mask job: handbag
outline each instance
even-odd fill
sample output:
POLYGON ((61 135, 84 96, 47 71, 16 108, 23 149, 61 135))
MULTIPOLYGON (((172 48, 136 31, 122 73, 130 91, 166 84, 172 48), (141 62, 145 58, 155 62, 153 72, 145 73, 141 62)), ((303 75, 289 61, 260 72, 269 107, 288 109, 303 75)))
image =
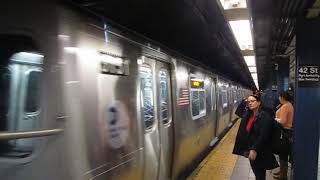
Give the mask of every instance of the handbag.
POLYGON ((283 128, 281 124, 276 121, 274 121, 272 129, 272 152, 275 154, 290 154, 291 150, 291 146, 293 142, 292 135, 292 129, 287 129, 283 128))

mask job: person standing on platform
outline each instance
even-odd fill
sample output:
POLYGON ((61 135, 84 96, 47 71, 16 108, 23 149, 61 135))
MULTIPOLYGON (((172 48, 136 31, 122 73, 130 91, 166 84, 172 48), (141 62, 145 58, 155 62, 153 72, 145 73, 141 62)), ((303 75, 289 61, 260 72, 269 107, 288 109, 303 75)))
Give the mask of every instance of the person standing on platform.
MULTIPOLYGON (((279 95, 279 99, 281 106, 276 112, 276 116, 275 120, 281 125, 283 132, 283 133, 286 137, 285 138, 289 139, 292 138, 293 117, 294 113, 294 109, 292 103, 291 103, 293 99, 289 92, 281 92, 279 95)), ((280 171, 274 174, 274 178, 278 179, 285 180, 287 179, 288 161, 289 156, 291 152, 291 144, 288 139, 288 141, 289 142, 283 145, 286 147, 281 147, 282 151, 280 152, 283 152, 279 154, 280 164, 280 171)))
POLYGON ((247 157, 249 159, 251 167, 254 173, 257 180, 266 180, 266 170, 273 169, 279 166, 272 152, 271 146, 271 142, 272 124, 273 119, 269 111, 264 108, 261 101, 261 94, 252 94, 247 99, 247 106, 248 110, 244 112, 237 135, 233 152, 235 154, 247 157))

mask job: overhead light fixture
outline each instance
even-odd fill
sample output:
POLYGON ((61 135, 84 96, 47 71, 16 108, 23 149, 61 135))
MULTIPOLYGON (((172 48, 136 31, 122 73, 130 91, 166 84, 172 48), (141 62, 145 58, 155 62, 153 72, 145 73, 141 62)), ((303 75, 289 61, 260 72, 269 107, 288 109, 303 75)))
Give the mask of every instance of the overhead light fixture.
POLYGON ((257 80, 257 73, 251 73, 252 78, 255 80, 257 80))
POLYGON ((235 21, 229 21, 229 23, 234 34, 236 38, 238 44, 241 50, 253 50, 252 35, 251 33, 250 22, 249 20, 239 20, 235 21))
POLYGON ((256 66, 255 59, 255 57, 253 56, 244 56, 245 61, 248 67, 252 66, 256 66))
POLYGON ((228 9, 241 8, 247 8, 246 0, 220 0, 221 4, 222 5, 224 9, 228 9))
POLYGON ((252 73, 256 73, 257 71, 256 67, 254 66, 250 66, 248 67, 250 72, 252 73))

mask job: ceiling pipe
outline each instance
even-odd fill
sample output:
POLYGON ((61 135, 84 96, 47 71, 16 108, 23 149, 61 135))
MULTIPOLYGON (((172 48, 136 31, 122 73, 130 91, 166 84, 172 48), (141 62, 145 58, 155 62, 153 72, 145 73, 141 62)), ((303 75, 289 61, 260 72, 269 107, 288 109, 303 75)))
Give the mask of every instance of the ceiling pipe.
MULTIPOLYGON (((299 1, 294 1, 294 5, 289 14, 290 17, 295 17, 293 18, 292 18, 289 25, 288 24, 289 29, 286 29, 289 31, 284 32, 284 38, 286 38, 287 42, 291 42, 295 34, 296 24, 296 17, 302 15, 303 12, 306 7, 306 1, 305 1, 297 0, 299 1)), ((281 53, 285 51, 288 48, 286 47, 282 47, 280 46, 281 49, 277 50, 277 51, 281 53)), ((286 45, 289 46, 289 43, 286 45)))
POLYGON ((292 16, 296 10, 297 6, 298 3, 299 5, 299 1, 289 1, 289 4, 285 4, 285 8, 281 8, 284 12, 282 17, 282 24, 277 28, 281 30, 279 34, 276 35, 277 39, 280 40, 275 43, 275 48, 274 46, 272 54, 282 53, 282 51, 285 51, 286 47, 284 47, 282 42, 285 41, 289 41, 288 37, 289 35, 287 34, 291 33, 295 25, 295 21, 291 18, 288 18, 292 16))

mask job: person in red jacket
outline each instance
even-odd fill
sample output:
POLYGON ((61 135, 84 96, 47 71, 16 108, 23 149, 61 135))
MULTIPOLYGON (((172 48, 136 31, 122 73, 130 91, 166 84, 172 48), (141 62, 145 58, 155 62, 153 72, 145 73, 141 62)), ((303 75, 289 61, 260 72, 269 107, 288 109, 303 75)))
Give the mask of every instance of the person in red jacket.
POLYGON ((266 170, 273 169, 279 166, 272 152, 271 143, 272 125, 273 119, 267 109, 262 105, 261 98, 260 94, 255 94, 250 96, 246 99, 247 103, 247 110, 242 112, 245 114, 241 116, 242 118, 239 129, 237 135, 233 152, 235 154, 247 157, 249 159, 251 167, 254 173, 257 180, 266 180, 266 170))

